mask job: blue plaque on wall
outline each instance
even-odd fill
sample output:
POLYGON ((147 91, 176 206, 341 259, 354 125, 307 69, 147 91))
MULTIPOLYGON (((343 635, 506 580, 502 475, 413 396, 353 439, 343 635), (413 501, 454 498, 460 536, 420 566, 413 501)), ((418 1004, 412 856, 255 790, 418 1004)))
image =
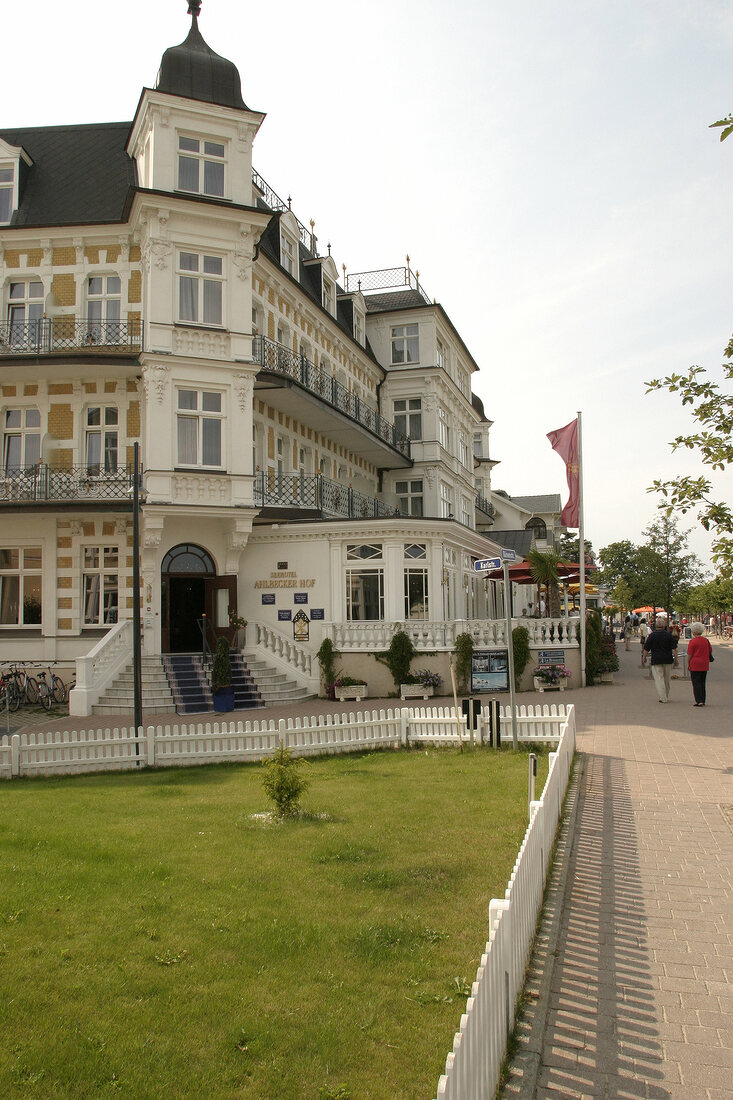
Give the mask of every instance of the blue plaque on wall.
POLYGON ((292 611, 289 609, 278 609, 278 621, 290 621, 292 618, 292 611))
POLYGON ((308 604, 308 593, 294 593, 294 604, 308 604))
POLYGON ((313 608, 311 611, 311 620, 324 620, 324 609, 317 609, 313 608))
POLYGON ((275 605, 275 593, 263 593, 261 597, 261 601, 263 605, 275 605))

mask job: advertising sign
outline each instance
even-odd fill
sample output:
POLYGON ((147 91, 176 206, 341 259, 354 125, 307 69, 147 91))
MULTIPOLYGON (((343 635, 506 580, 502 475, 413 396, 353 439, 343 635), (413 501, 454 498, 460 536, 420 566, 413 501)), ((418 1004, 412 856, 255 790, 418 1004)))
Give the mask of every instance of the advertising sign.
POLYGON ((509 681, 508 648, 488 650, 474 650, 472 656, 471 681, 471 693, 500 692, 509 691, 509 681))

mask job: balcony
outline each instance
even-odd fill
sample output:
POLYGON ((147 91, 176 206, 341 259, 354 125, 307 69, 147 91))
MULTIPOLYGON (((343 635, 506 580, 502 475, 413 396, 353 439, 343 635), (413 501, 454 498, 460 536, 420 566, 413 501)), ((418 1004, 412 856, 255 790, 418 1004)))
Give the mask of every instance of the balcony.
POLYGON ((409 438, 358 397, 313 364, 307 358, 268 338, 257 336, 253 341, 253 358, 260 368, 255 386, 262 397, 267 389, 266 399, 272 406, 298 419, 381 468, 398 468, 411 466, 409 438), (311 404, 306 413, 303 408, 304 400, 311 404), (362 430, 359 436, 355 434, 354 427, 362 430))
POLYGON ((294 517, 305 518, 304 513, 308 513, 313 518, 382 518, 395 515, 395 511, 378 499, 367 496, 339 482, 335 482, 321 475, 307 475, 296 472, 278 475, 262 471, 255 479, 255 504, 263 510, 260 514, 262 519, 269 519, 294 517))
POLYGON ((97 508, 113 505, 116 510, 131 510, 132 468, 122 468, 112 472, 105 472, 97 466, 74 466, 62 469, 53 468, 44 462, 25 467, 6 467, 4 473, 0 473, 0 509, 14 510, 31 506, 45 511, 67 503, 76 507, 87 505, 97 508))
POLYGON ((488 516, 491 522, 496 518, 496 512, 494 506, 484 497, 480 494, 478 494, 475 499, 475 508, 488 516))
POLYGON ((79 352, 109 355, 136 356, 141 349, 143 326, 140 320, 126 322, 118 321, 94 321, 66 316, 24 322, 8 321, 0 322, 0 358, 24 356, 60 355, 79 352))

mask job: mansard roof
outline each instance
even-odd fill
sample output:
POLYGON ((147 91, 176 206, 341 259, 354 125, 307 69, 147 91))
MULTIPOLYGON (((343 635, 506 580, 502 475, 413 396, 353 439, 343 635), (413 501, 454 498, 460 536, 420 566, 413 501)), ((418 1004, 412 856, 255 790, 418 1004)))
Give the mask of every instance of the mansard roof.
POLYGON ((0 130, 0 137, 11 145, 23 147, 33 161, 24 178, 19 207, 12 218, 11 227, 24 227, 95 224, 124 221, 129 192, 136 184, 136 168, 125 149, 130 122, 9 129, 0 130))
POLYGON ((513 496, 510 498, 513 502, 528 511, 534 513, 561 512, 561 499, 560 494, 545 494, 547 495, 513 496))

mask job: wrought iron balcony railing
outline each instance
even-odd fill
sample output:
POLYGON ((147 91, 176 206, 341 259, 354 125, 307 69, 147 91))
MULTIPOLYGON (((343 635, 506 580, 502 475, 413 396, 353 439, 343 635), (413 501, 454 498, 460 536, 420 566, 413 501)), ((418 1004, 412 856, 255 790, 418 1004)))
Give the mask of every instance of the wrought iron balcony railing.
POLYGON ((107 500, 114 501, 131 501, 130 491, 133 483, 133 472, 131 467, 121 467, 115 471, 106 471, 98 465, 74 466, 62 469, 51 468, 47 463, 40 463, 30 466, 0 468, 0 506, 11 503, 73 502, 107 500))
POLYGON ((262 368, 290 377, 332 407, 343 413, 387 443, 406 457, 410 458, 410 442, 408 437, 358 397, 313 364, 305 357, 266 337, 258 336, 253 339, 253 357, 262 368))
POLYGON ((142 346, 143 321, 99 321, 66 316, 24 322, 8 321, 0 322, 0 356, 13 356, 21 354, 39 355, 86 349, 118 354, 136 354, 142 346))
POLYGON ((379 499, 370 497, 339 482, 335 482, 321 475, 308 475, 300 473, 276 474, 268 472, 260 472, 255 479, 255 503, 260 507, 272 506, 313 510, 323 513, 348 518, 379 518, 395 515, 395 511, 379 499))
POLYGON ((494 506, 484 497, 480 494, 478 494, 475 499, 475 507, 482 512, 491 518, 495 518, 496 514, 494 506))

